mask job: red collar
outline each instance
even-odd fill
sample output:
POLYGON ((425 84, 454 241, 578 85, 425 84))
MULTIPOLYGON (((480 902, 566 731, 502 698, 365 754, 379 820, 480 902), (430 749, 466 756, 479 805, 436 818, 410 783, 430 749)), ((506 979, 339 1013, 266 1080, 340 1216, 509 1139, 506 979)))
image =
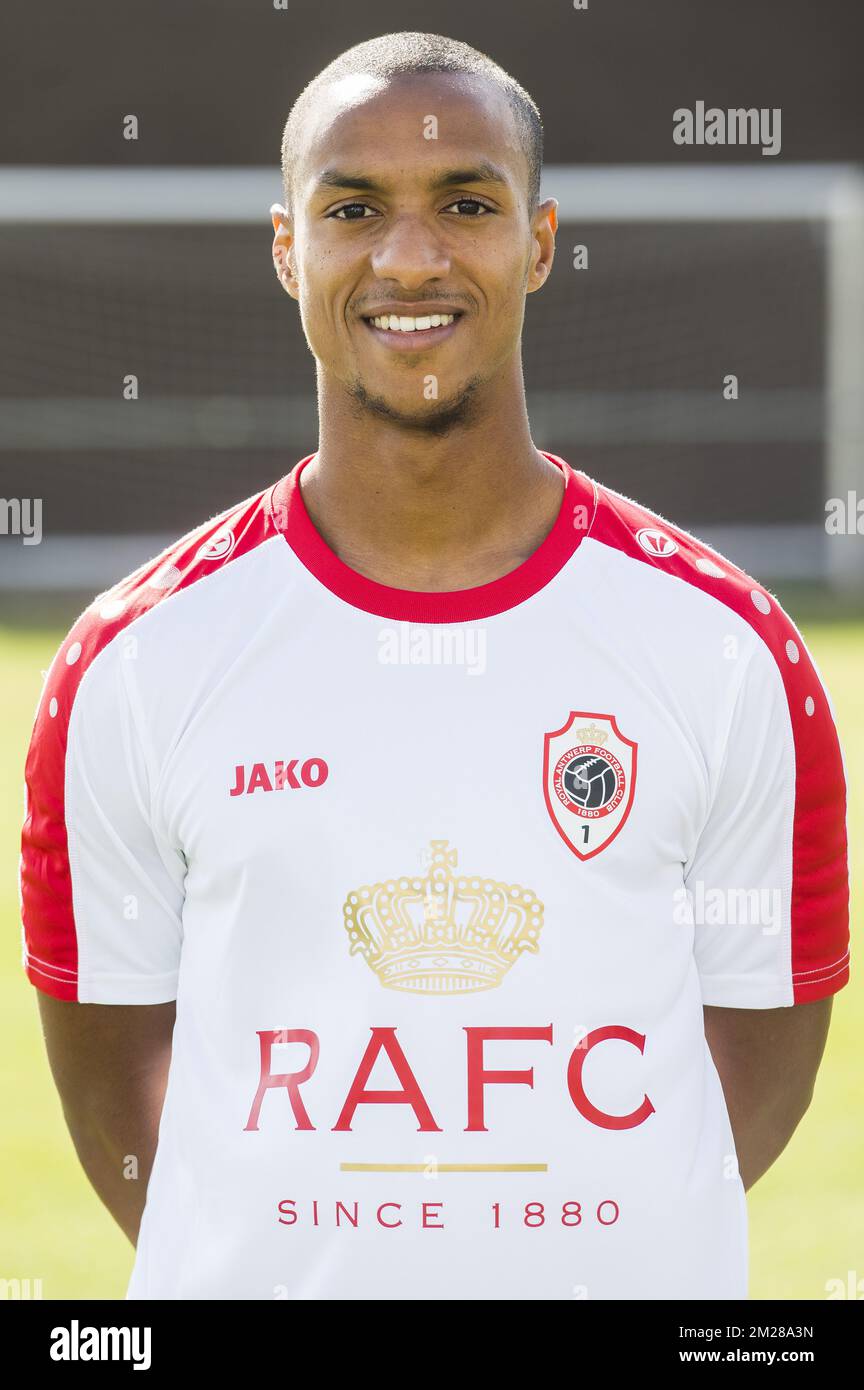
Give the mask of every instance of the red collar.
POLYGON ((269 501, 271 519, 304 566, 331 592, 358 609, 384 618, 425 623, 444 623, 477 620, 499 614, 520 604, 546 586, 572 556, 590 529, 598 498, 595 485, 585 474, 572 469, 563 459, 542 450, 545 457, 562 469, 565 477, 565 489, 558 517, 544 541, 520 566, 500 578, 474 588, 434 592, 409 590, 383 585, 348 567, 325 542, 311 521, 301 494, 300 473, 315 456, 310 454, 272 488, 269 501))

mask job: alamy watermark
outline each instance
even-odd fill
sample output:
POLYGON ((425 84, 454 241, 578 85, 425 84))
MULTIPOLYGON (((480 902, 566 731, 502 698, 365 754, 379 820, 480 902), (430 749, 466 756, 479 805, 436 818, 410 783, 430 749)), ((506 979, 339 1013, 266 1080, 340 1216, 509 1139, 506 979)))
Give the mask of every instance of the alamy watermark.
POLYGON ((706 108, 704 101, 696 101, 695 109, 677 108, 673 113, 673 141, 678 145, 744 145, 761 146, 762 156, 777 156, 781 149, 781 108, 706 108))
POLYGON ((849 490, 845 498, 830 498, 825 504, 826 517, 825 522, 825 530, 828 535, 864 535, 864 496, 859 498, 857 492, 849 490))
POLYGON ((761 927, 763 935, 776 935, 781 930, 782 916, 782 894, 779 888, 756 888, 708 887, 700 880, 696 880, 692 887, 679 887, 673 891, 673 921, 678 925, 746 925, 761 927))
POLYGON ((20 536, 24 545, 38 545, 42 538, 42 498, 0 498, 0 535, 11 535, 20 536))
POLYGON ((77 1319, 72 1319, 70 1326, 59 1325, 52 1329, 49 1356, 53 1361, 126 1361, 133 1363, 133 1370, 147 1370, 151 1364, 151 1327, 146 1327, 81 1325, 77 1319))
POLYGON ((10 1300, 21 1301, 43 1299, 43 1282, 41 1278, 19 1278, 0 1278, 0 1301, 10 1300))
POLYGON ((430 665, 463 666, 469 675, 481 675, 486 671, 486 630, 473 624, 445 625, 416 625, 405 621, 381 629, 378 635, 378 663, 389 665, 430 665))

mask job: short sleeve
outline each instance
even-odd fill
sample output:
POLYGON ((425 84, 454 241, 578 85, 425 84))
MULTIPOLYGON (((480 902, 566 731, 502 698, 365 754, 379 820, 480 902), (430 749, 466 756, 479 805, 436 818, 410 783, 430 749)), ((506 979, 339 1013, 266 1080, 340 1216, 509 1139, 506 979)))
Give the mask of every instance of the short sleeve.
POLYGON ((183 855, 160 834, 151 809, 155 773, 142 732, 141 712, 135 709, 128 669, 135 649, 121 630, 107 644, 94 635, 85 617, 72 630, 54 660, 42 694, 26 763, 26 801, 20 867, 24 968, 34 986, 60 999, 107 1004, 155 1004, 175 999, 180 958, 185 871, 183 855))
POLYGON ((799 632, 775 602, 767 641, 758 636, 748 650, 732 713, 717 747, 708 813, 689 863, 685 865, 685 888, 692 913, 695 957, 705 1004, 747 1008, 781 1007, 818 999, 840 990, 849 979, 849 912, 845 770, 830 698, 799 632))

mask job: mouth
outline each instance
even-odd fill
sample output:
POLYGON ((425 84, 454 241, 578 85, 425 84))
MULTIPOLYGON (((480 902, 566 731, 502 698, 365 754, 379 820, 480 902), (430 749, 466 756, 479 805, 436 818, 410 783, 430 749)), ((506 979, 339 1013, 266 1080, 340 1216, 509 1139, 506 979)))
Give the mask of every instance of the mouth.
POLYGON ((453 313, 443 314, 439 313, 411 316, 385 314, 367 317, 363 320, 370 332, 385 346, 397 351, 416 351, 428 349, 446 341, 456 331, 463 316, 461 310, 453 313))

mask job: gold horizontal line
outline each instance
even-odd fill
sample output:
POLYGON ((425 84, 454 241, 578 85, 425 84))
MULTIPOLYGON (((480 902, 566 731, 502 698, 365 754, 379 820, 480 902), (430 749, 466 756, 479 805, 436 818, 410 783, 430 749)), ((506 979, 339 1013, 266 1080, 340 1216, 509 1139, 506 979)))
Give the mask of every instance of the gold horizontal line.
POLYGON ((439 1172, 543 1172, 548 1170, 547 1163, 445 1163, 358 1163, 342 1162, 339 1171, 348 1172, 414 1172, 418 1173, 439 1172))

